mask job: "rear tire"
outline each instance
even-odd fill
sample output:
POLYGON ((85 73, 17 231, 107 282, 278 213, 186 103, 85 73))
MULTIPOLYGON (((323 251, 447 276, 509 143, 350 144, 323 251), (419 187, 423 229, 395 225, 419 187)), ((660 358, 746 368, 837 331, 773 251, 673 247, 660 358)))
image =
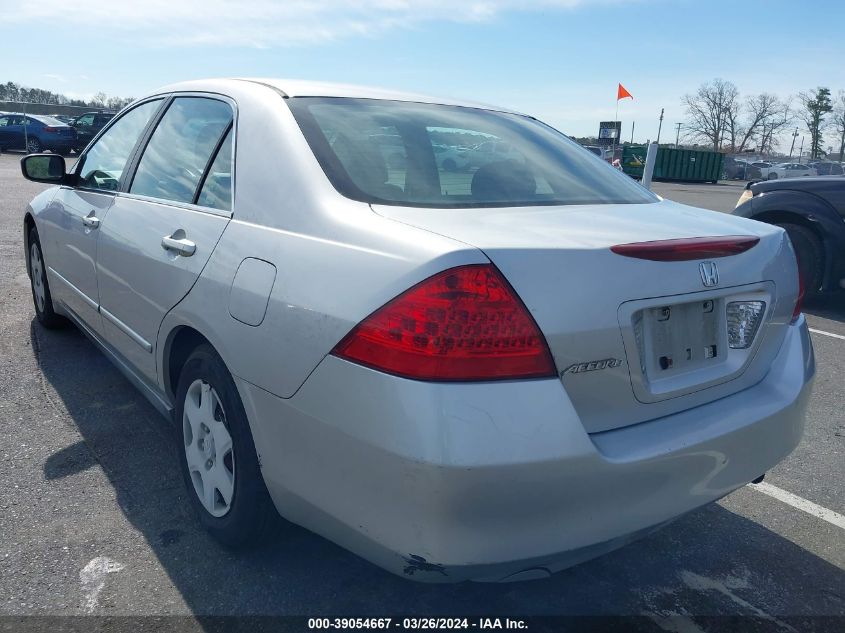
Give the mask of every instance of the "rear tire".
POLYGON ((180 374, 176 397, 177 407, 176 414, 179 462, 191 504, 200 523, 220 543, 233 548, 248 547, 264 541, 276 530, 279 518, 265 485, 245 410, 232 377, 221 358, 209 344, 203 344, 196 348, 186 362, 180 374))
POLYGON ((823 277, 824 269, 824 252, 822 243, 814 231, 804 226, 790 223, 784 223, 779 225, 786 231, 792 243, 798 262, 799 272, 801 276, 806 294, 811 295, 819 292, 823 277))
POLYGON ((36 316, 41 325, 47 329, 56 329, 66 326, 67 320, 54 312, 51 293, 49 288, 44 260, 37 229, 33 227, 29 232, 28 241, 28 249, 30 280, 31 289, 36 316))
POLYGON ((767 177, 768 180, 776 180, 778 177, 779 176, 775 173, 769 173, 767 177))

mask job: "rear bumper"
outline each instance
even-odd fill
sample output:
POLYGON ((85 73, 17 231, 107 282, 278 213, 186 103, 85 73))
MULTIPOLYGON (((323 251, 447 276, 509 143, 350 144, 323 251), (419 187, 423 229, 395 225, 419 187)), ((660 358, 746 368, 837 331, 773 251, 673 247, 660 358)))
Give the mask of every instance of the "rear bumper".
POLYGON ((293 398, 284 400, 239 379, 238 385, 250 418, 267 486, 282 515, 342 545, 392 572, 421 581, 511 580, 541 577, 622 545, 691 510, 722 497, 773 467, 795 448, 803 433, 804 413, 815 370, 813 352, 804 318, 790 329, 767 377, 755 386, 725 398, 671 416, 592 435, 586 433, 559 380, 471 384, 424 383, 395 378, 328 356, 293 398))

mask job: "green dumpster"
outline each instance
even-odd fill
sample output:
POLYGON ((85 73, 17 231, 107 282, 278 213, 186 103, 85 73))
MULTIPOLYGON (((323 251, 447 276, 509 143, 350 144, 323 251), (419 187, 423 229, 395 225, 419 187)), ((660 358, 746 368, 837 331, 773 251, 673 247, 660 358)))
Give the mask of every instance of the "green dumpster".
MULTIPOLYGON (((653 180, 696 182, 717 182, 721 175, 724 155, 718 152, 660 147, 657 152, 653 180)), ((637 179, 642 177, 646 154, 648 146, 624 146, 623 151, 622 162, 623 172, 637 179)))
POLYGON ((623 172, 632 177, 638 179, 642 179, 647 151, 647 146, 641 146, 627 145, 622 148, 621 164, 623 172))

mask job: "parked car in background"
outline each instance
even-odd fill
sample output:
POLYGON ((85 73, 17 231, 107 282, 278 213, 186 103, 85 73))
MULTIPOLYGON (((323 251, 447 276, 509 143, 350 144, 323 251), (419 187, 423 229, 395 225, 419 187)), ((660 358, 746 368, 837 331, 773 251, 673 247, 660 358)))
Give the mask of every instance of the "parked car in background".
POLYGON ((0 116, 0 150, 24 150, 31 154, 47 150, 64 154, 69 153, 76 145, 76 134, 74 129, 61 121, 48 116, 38 115, 6 114, 0 116))
POLYGON ((725 156, 723 160, 723 174, 725 179, 731 179, 750 180, 761 177, 760 169, 743 159, 739 159, 729 156, 725 156))
POLYGON ((470 166, 470 161, 468 155, 470 151, 466 148, 460 148, 455 146, 432 143, 432 147, 438 167, 448 172, 453 172, 466 169, 470 166))
POLYGON ((783 229, 664 200, 582 150, 573 140, 528 116, 478 104, 355 86, 264 79, 193 81, 161 88, 127 107, 80 156, 70 174, 62 157, 43 153, 21 160, 25 177, 49 184, 24 210, 21 236, 37 322, 47 328, 74 321, 169 421, 189 506, 209 533, 229 546, 252 545, 272 531, 278 512, 405 578, 429 582, 533 580, 617 548, 759 478, 788 455, 800 441, 815 367, 793 250, 783 229), (434 159, 432 129, 443 135, 494 138, 493 158, 474 171, 444 174, 434 159), (387 129, 401 136, 406 169, 390 171, 374 138, 387 129))
POLYGON ((810 294, 838 290, 845 287, 845 184, 845 178, 829 176, 767 181, 749 183, 739 200, 733 214, 777 225, 785 229, 795 250, 806 292, 810 294))
POLYGON ((808 165, 799 163, 781 163, 760 170, 762 178, 769 180, 775 180, 781 178, 790 178, 812 176, 817 176, 816 170, 808 165))
POLYGON ((823 161, 812 164, 812 168, 814 168, 819 176, 829 176, 827 175, 841 176, 845 171, 840 163, 828 161, 823 161))
POLYGON ((467 160, 470 167, 481 167, 489 163, 506 160, 513 160, 519 162, 524 162, 524 157, 521 153, 514 149, 510 143, 499 141, 485 141, 469 149, 466 154, 467 160))
POLYGON ((71 125, 76 118, 75 116, 63 114, 52 114, 51 117, 60 120, 66 124, 71 125))
POLYGON ((77 117, 72 124, 76 131, 77 135, 77 142, 74 148, 77 152, 81 152, 99 132, 115 115, 114 113, 98 112, 88 112, 77 117))

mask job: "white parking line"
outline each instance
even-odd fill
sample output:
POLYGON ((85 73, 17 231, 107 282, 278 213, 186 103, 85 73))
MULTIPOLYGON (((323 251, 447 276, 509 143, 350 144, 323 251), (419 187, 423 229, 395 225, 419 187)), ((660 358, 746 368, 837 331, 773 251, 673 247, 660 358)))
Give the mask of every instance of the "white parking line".
POLYGON ((845 336, 816 329, 812 328, 808 328, 810 332, 838 339, 845 340, 845 336))
POLYGON ((814 516, 845 530, 845 516, 816 504, 770 484, 763 482, 759 484, 752 484, 748 487, 768 495, 780 501, 814 516))

